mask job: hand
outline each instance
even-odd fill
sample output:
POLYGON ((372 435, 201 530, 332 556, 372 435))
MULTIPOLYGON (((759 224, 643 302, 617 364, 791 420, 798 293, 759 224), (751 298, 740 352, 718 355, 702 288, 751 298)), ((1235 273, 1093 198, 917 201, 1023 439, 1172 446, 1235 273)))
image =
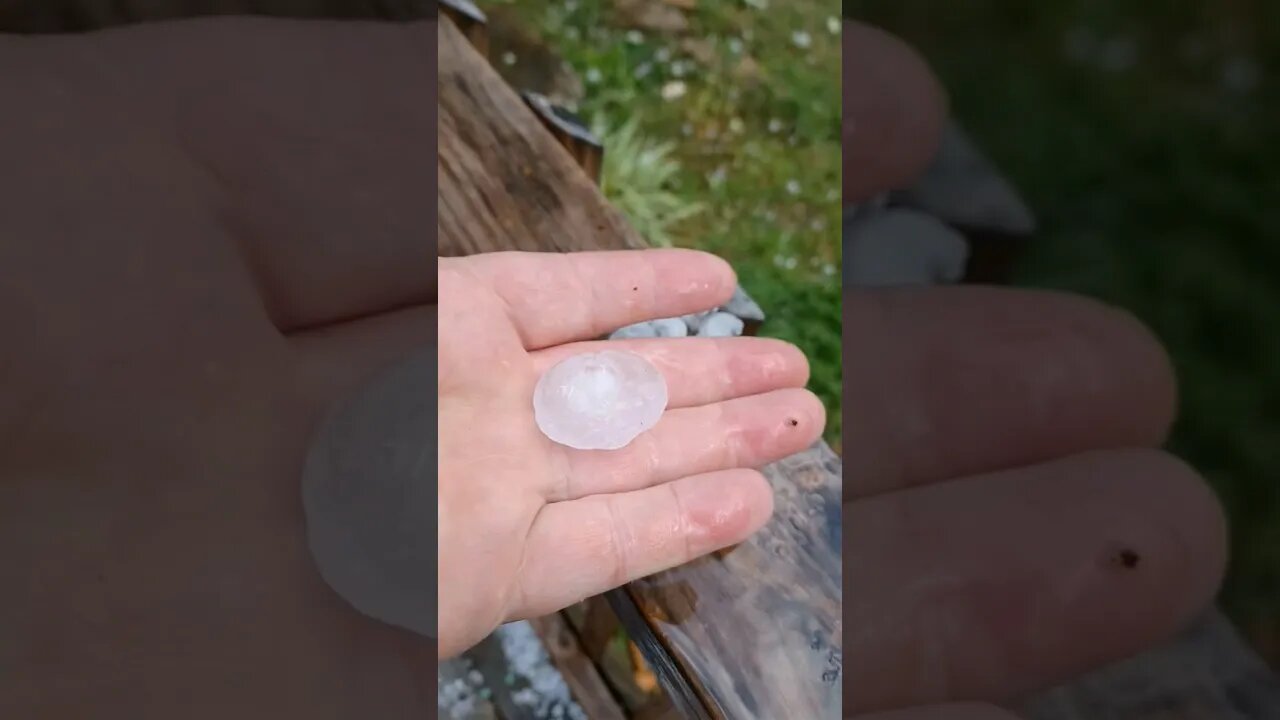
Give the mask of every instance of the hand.
MULTIPOLYGON (((976 287, 894 290, 845 289, 845 512, 846 714, 865 720, 996 720, 1010 715, 990 703, 1006 703, 1104 663, 1134 654, 1173 633, 1211 602, 1224 568, 1224 523, 1214 496, 1190 468, 1158 450, 1175 415, 1175 382, 1168 360, 1154 338, 1132 318, 1092 301, 1051 293, 976 287)), ((846 202, 909 184, 936 148, 945 103, 919 57, 879 31, 847 22, 844 37, 846 202)))
POLYGON ((763 525, 773 511, 770 485, 755 468, 802 450, 820 437, 825 421, 823 405, 805 389, 808 366, 800 351, 780 341, 752 338, 710 339, 698 338, 592 341, 611 330, 636 322, 703 311, 728 301, 736 283, 731 269, 719 258, 690 251, 654 251, 565 254, 502 253, 440 260, 439 397, 440 596, 439 623, 441 656, 457 654, 504 622, 554 612, 584 598, 738 542, 763 525), (580 451, 557 445, 542 435, 534 423, 532 397, 539 375, 568 356, 607 348, 628 350, 646 357, 664 374, 669 392, 669 408, 656 426, 619 451, 580 451))
POLYGON ((0 704, 6 717, 222 718, 243 716, 324 718, 425 717, 434 706, 431 643, 356 614, 320 580, 305 544, 299 478, 310 433, 326 410, 384 368, 433 342, 431 231, 420 193, 434 173, 426 130, 432 117, 425 93, 405 92, 433 68, 425 54, 434 26, 226 19, 156 24, 78 36, 0 38, 0 157, 0 462, 0 704))

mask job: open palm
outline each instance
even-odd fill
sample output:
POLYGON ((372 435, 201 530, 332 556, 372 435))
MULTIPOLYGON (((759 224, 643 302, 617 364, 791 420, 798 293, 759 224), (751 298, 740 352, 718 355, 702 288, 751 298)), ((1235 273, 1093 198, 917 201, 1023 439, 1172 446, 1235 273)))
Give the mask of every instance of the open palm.
POLYGON ((594 341, 610 330, 635 322, 706 310, 729 299, 735 284, 733 272, 717 257, 690 251, 655 250, 572 254, 502 253, 439 261, 439 348, 440 652, 444 657, 461 651, 503 622, 555 611, 582 599, 742 540, 766 521, 773 508, 769 484, 754 468, 803 449, 819 437, 826 419, 820 401, 803 389, 809 368, 801 352, 786 343, 757 338, 594 341), (555 444, 540 433, 533 419, 532 391, 540 375, 561 359, 605 347, 632 351, 649 359, 664 375, 669 391, 669 408, 656 426, 619 451, 581 451, 555 444))

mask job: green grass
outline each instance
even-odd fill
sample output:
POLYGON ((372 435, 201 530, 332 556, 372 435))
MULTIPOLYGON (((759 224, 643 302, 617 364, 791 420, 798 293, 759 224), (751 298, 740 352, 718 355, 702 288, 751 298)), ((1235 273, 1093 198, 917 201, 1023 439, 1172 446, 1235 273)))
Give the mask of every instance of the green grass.
POLYGON ((1280 618, 1280 326, 1280 86, 1280 6, 1274 3, 1217 3, 1210 0, 1178 0, 1162 3, 1119 3, 1089 0, 934 2, 930 0, 864 0, 855 14, 900 36, 924 52, 951 93, 955 114, 1027 196, 1045 228, 1019 272, 1020 283, 1077 291, 1123 305, 1144 319, 1167 344, 1180 374, 1181 414, 1170 447, 1205 473, 1224 502, 1231 522, 1232 562, 1222 601, 1230 615, 1258 644, 1275 652, 1280 618), (1237 90, 1222 78, 1234 72, 1237 90))
POLYGON ((503 6, 504 17, 514 17, 563 57, 584 82, 585 95, 576 112, 595 123, 606 142, 605 193, 654 244, 698 248, 719 254, 735 265, 743 285, 770 316, 760 333, 794 342, 806 352, 813 368, 811 386, 828 407, 827 441, 839 448, 840 418, 840 37, 828 24, 838 16, 829 0, 794 0, 759 9, 757 0, 699 0, 688 14, 690 28, 680 36, 631 30, 618 23, 611 0, 489 1, 484 8, 503 6), (664 100, 663 88, 683 82, 684 94, 664 100), (741 74, 752 61, 759 72, 741 74))

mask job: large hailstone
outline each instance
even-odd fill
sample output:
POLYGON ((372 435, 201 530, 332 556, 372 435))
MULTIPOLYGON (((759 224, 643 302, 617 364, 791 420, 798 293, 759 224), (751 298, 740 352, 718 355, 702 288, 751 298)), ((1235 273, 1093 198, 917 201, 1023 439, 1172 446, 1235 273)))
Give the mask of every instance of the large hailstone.
POLYGON ((576 355, 557 364, 544 374, 535 387, 533 399, 536 423, 541 431, 553 441, 576 449, 591 450, 615 450, 626 446, 642 433, 655 425, 666 408, 668 396, 665 380, 659 371, 641 356, 624 351, 606 350, 601 352, 576 355))

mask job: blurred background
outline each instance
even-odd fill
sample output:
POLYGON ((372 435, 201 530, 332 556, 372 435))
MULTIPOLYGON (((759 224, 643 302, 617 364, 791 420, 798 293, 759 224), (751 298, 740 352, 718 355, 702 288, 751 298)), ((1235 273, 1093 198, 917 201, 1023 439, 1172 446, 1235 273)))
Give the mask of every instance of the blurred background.
POLYGON ((1280 663, 1280 317, 1280 4, 1261 0, 1165 0, 1161 2, 1119 3, 1102 0, 968 0, 960 4, 921 0, 864 0, 845 4, 846 15, 889 30, 917 48, 931 64, 951 96, 953 114, 1021 192, 1039 218, 1040 230, 1016 264, 1016 283, 1069 290, 1104 299, 1136 313, 1164 340, 1181 376, 1181 415, 1170 446, 1206 474, 1226 506, 1232 526, 1232 559, 1222 604, 1238 627, 1276 668, 1280 663))
POLYGON ((811 389, 824 399, 828 410, 827 440, 838 452, 840 433, 840 112, 840 19, 831 0, 483 0, 477 3, 489 18, 491 62, 516 87, 538 91, 571 110, 593 128, 605 147, 602 183, 605 194, 652 244, 714 251, 734 264, 744 288, 769 316, 758 333, 793 341, 806 352, 812 365, 811 389))

